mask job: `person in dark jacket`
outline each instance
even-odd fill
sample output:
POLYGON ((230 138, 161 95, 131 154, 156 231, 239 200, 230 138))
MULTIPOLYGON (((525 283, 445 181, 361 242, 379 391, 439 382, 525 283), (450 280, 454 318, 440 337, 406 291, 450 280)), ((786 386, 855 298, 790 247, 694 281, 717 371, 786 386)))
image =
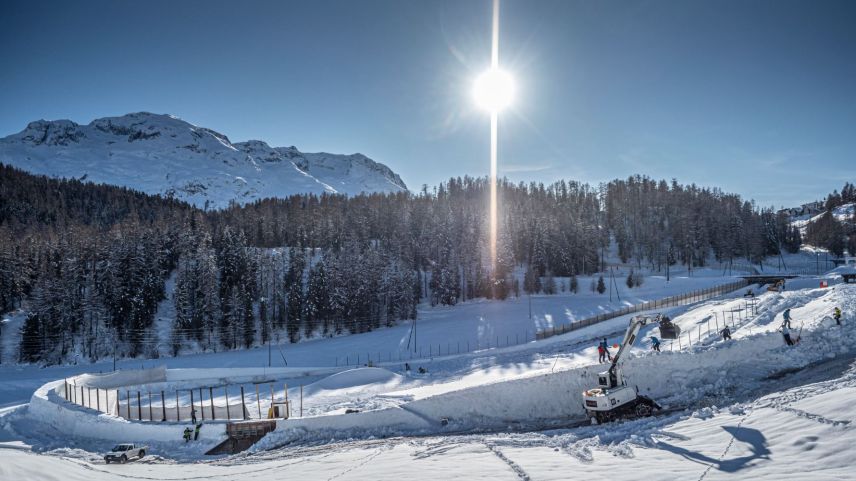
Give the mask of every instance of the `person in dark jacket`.
POLYGON ((783 337, 785 341, 788 346, 792 346, 796 343, 791 339, 790 334, 790 330, 788 326, 787 325, 783 325, 782 327, 782 331, 783 337))
POLYGON ((726 340, 730 340, 731 339, 731 335, 730 330, 726 325, 720 332, 721 335, 724 341, 726 340))
POLYGON ((192 431, 190 427, 186 427, 183 433, 183 437, 186 443, 190 441, 192 435, 192 431))
POLYGON ((194 440, 198 440, 200 432, 201 426, 202 428, 202 423, 198 423, 200 424, 196 424, 194 432, 194 440))
POLYGON ((841 307, 835 307, 833 312, 833 316, 838 326, 839 325, 840 327, 841 323, 842 312, 840 308, 841 307))
POLYGON ((784 320, 783 322, 783 326, 787 326, 789 329, 792 328, 791 323, 791 317, 790 312, 791 310, 792 309, 788 308, 784 311, 783 316, 784 320))
POLYGON ((197 422, 196 412, 195 408, 192 408, 191 411, 191 420, 193 424, 196 424, 197 422))
POLYGON ((660 341, 657 337, 653 336, 651 336, 652 344, 652 348, 654 351, 661 352, 660 349, 660 341))
POLYGON ((609 351, 607 339, 603 338, 602 342, 600 344, 608 361, 611 362, 612 360, 611 355, 609 351))

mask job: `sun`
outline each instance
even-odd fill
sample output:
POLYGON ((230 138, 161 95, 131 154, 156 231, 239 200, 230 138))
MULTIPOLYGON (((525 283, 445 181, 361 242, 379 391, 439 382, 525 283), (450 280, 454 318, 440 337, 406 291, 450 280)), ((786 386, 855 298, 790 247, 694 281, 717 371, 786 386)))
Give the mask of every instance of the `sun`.
POLYGON ((510 106, 514 99, 515 89, 514 78, 507 72, 498 68, 491 68, 477 77, 474 83, 473 93, 476 104, 480 107, 492 113, 496 113, 510 106))

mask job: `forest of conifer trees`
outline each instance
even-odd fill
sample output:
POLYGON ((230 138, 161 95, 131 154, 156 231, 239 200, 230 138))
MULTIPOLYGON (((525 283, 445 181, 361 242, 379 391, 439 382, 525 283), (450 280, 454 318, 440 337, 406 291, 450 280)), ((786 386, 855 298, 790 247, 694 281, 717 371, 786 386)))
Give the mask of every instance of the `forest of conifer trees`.
MULTIPOLYGON (((622 262, 661 271, 677 264, 692 268, 738 260, 758 262, 767 256, 797 251, 803 239, 785 215, 719 191, 637 176, 594 187, 564 180, 550 185, 501 182, 498 259, 493 270, 487 257, 486 231, 488 183, 484 178, 454 178, 432 190, 415 193, 369 194, 352 197, 336 195, 295 195, 207 213, 181 202, 115 187, 35 176, 0 164, 0 313, 22 308, 27 313, 16 358, 22 362, 54 363, 111 357, 177 355, 185 351, 238 349, 273 342, 295 342, 307 337, 364 332, 415 317, 419 302, 449 305, 475 298, 503 299, 520 293, 521 287, 512 272, 519 267, 527 271, 524 290, 555 289, 554 276, 572 277, 572 292, 576 292, 576 276, 601 271, 605 252, 613 241, 622 262), (174 317, 167 337, 155 329, 156 313, 164 301, 172 303, 174 317)), ((840 242, 856 237, 840 224, 840 242)))

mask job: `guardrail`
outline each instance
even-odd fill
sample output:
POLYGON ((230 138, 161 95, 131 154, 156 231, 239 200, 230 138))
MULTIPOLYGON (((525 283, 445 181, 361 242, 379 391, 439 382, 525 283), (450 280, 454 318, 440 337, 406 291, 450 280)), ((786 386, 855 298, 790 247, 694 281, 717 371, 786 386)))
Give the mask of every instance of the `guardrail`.
POLYGON ((745 280, 741 280, 727 284, 710 288, 693 291, 679 295, 633 305, 614 311, 604 313, 567 324, 565 324, 536 332, 536 341, 576 330, 625 315, 637 312, 689 304, 709 299, 748 286, 749 282, 745 280))

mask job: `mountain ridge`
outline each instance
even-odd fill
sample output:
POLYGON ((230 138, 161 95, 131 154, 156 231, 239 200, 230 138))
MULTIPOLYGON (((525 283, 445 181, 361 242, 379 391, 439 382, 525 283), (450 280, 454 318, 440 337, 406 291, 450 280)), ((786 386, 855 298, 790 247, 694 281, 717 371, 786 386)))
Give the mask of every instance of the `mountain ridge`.
POLYGON ((146 192, 174 197, 206 209, 223 208, 234 202, 242 204, 269 197, 282 197, 298 193, 323 193, 353 195, 361 193, 407 191, 407 186, 392 169, 361 154, 304 153, 294 147, 272 147, 261 139, 233 143, 226 135, 211 129, 197 126, 172 115, 138 112, 116 117, 102 117, 84 125, 66 119, 32 121, 20 132, 0 139, 0 161, 32 173, 57 177, 84 179, 100 183, 125 186, 146 192))

